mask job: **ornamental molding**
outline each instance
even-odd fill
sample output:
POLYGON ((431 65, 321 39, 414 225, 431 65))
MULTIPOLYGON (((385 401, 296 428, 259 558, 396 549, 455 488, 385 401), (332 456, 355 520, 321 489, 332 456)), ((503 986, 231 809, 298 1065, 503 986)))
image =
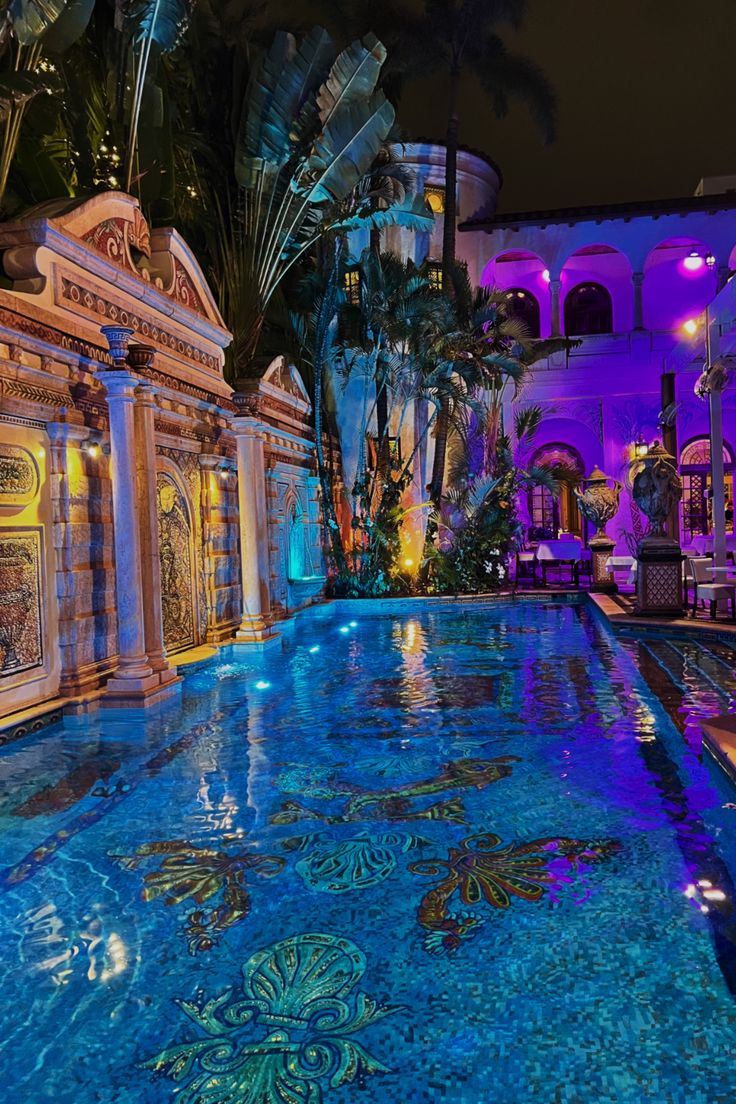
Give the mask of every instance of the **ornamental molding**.
POLYGON ((148 380, 157 385, 177 391, 207 405, 216 407, 220 410, 230 413, 237 413, 238 409, 234 402, 198 386, 171 376, 159 370, 153 368, 142 370, 140 374, 148 380))
POLYGON ((74 358, 83 357, 104 365, 112 366, 112 359, 108 351, 92 343, 76 338, 58 329, 9 309, 0 306, 0 326, 37 340, 47 345, 56 346, 60 352, 67 352, 73 354, 74 358))
POLYGON ((149 230, 136 199, 121 192, 105 192, 85 199, 57 200, 38 205, 18 220, 4 223, 0 229, 0 248, 6 273, 20 285, 17 290, 43 292, 50 270, 59 259, 73 262, 163 314, 172 318, 224 348, 231 339, 198 262, 182 237, 172 228, 149 230))
POLYGON ((59 269, 56 274, 54 290, 54 301, 57 306, 72 310, 98 323, 104 321, 132 328, 138 338, 156 345, 160 350, 174 354, 210 371, 219 373, 219 361, 215 356, 165 327, 144 317, 142 312, 131 310, 111 300, 106 292, 98 289, 90 282, 85 285, 77 276, 59 269))
POLYGON ((217 438, 215 434, 209 434, 192 430, 185 425, 179 422, 168 421, 162 418, 154 418, 154 424, 155 432, 173 438, 183 438, 199 442, 215 442, 217 438))
POLYGON ((69 392, 62 392, 17 380, 0 378, 0 398, 10 397, 57 408, 68 407, 73 405, 69 392))

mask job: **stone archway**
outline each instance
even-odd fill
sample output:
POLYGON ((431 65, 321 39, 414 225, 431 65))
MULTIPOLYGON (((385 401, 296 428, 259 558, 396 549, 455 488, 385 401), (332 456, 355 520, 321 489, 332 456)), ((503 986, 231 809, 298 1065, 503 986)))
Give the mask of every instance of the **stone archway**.
POLYGON ((158 471, 156 478, 161 576, 161 593, 164 645, 168 654, 194 646, 197 642, 196 597, 194 583, 191 511, 184 492, 175 477, 166 471, 158 471))

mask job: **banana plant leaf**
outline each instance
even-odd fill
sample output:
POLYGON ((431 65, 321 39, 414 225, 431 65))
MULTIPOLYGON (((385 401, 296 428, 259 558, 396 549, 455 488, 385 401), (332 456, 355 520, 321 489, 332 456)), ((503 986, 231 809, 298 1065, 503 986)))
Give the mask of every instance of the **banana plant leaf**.
POLYGON ((363 100, 344 103, 332 118, 329 125, 316 140, 305 169, 306 185, 300 184, 295 189, 310 202, 315 204, 338 201, 349 193, 370 168, 394 121, 396 111, 382 93, 377 93, 367 102, 363 100))
POLYGON ((178 44, 188 24, 192 6, 192 0, 129 0, 125 7, 125 20, 133 41, 137 43, 149 41, 156 44, 162 53, 171 52, 178 44))
POLYGON ((45 52, 53 54, 61 54, 65 52, 83 35, 89 23, 95 4, 96 0, 67 0, 65 9, 48 30, 45 35, 43 44, 45 52))
POLYGON ((28 102, 41 93, 52 91, 58 89, 58 82, 53 73, 48 72, 22 71, 6 71, 0 75, 0 119, 4 118, 10 110, 28 102))
POLYGON ((277 172, 294 152, 295 128, 302 133, 309 130, 309 120, 304 117, 307 111, 315 121, 317 117, 313 103, 309 112, 310 100, 328 70, 334 55, 334 48, 328 33, 316 26, 297 48, 293 35, 279 32, 266 56, 253 73, 247 95, 247 109, 243 115, 236 146, 236 176, 241 186, 251 187, 266 165, 277 172))
POLYGON ((7 6, 6 18, 12 26, 13 33, 19 44, 24 46, 33 44, 42 37, 63 13, 67 5, 67 0, 12 0, 7 6))
POLYGON ((387 57, 386 47, 373 35, 369 34, 362 41, 356 41, 340 53, 334 63, 325 83, 320 89, 317 98, 320 119, 323 129, 327 128, 332 120, 345 104, 369 97, 377 83, 381 68, 387 57))

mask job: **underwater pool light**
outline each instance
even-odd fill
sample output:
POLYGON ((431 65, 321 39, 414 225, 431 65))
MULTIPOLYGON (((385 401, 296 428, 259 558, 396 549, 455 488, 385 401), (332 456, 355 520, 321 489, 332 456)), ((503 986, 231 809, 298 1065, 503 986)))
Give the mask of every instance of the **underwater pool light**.
POLYGON ((314 654, 320 651, 319 645, 315 645, 309 648, 309 652, 310 654, 314 654))
POLYGON ((348 626, 341 626, 339 630, 341 633, 346 634, 350 631, 348 626))
POLYGON ((265 680, 259 680, 255 683, 255 687, 260 690, 264 690, 269 688, 271 684, 265 680))
POLYGON ((353 628, 357 627, 357 621, 350 621, 349 623, 349 627, 353 628))

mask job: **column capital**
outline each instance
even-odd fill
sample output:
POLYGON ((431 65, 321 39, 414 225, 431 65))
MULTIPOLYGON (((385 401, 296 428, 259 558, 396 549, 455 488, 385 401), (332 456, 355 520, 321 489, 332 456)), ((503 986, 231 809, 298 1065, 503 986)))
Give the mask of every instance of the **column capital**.
POLYGON ((643 284, 645 277, 645 273, 642 271, 636 271, 632 273, 632 283, 636 286, 640 286, 643 284))
POLYGON ((111 370, 104 369, 95 373, 95 377, 106 389, 108 402, 117 399, 121 399, 133 402, 135 390, 142 381, 140 377, 128 369, 117 367, 111 370))
POLYGON ((561 276, 551 276, 548 282, 548 286, 551 292, 559 293, 561 289, 561 276))
POLYGON ((232 429, 236 436, 254 438, 262 441, 266 426, 260 420, 251 416, 244 416, 240 415, 233 418, 232 423, 232 429))
POLYGON ((206 470, 216 470, 223 462, 225 458, 216 454, 210 453, 200 453, 198 459, 199 466, 206 470))
POLYGON ((90 437, 90 430, 88 426, 72 423, 59 421, 55 422, 51 421, 46 424, 46 432, 52 445, 64 444, 68 442, 80 442, 90 437))
POLYGON ((135 391, 135 397, 139 404, 143 406, 148 406, 157 409, 157 405, 156 398, 159 390, 148 379, 142 379, 137 385, 135 391))

